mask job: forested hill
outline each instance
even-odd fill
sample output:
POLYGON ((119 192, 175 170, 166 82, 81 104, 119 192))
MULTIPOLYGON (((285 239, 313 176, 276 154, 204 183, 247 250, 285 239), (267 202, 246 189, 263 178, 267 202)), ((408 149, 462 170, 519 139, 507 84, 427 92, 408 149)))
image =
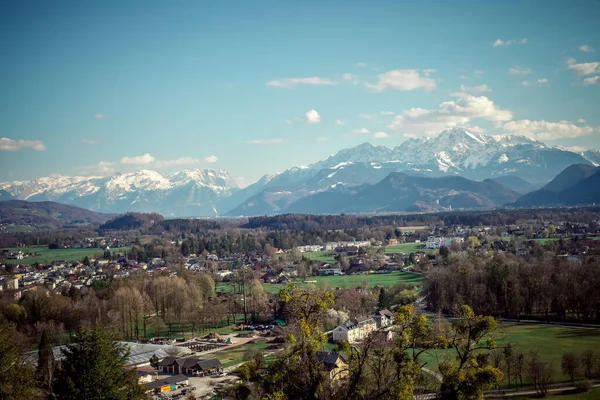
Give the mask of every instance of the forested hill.
POLYGON ((108 220, 112 216, 105 214, 95 212, 81 208, 48 201, 42 202, 31 202, 19 200, 0 201, 0 221, 3 226, 25 226, 30 230, 62 228, 85 225, 98 225, 108 220))
POLYGON ((127 213, 115 217, 99 227, 99 231, 119 230, 123 231, 128 230, 145 230, 163 221, 164 217, 156 213, 127 213))

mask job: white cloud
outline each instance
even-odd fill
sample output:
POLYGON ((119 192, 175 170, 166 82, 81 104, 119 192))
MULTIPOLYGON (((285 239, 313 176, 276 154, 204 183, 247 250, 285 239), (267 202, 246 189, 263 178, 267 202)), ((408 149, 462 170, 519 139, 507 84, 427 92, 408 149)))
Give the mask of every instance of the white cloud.
POLYGON ((600 76, 593 76, 595 77, 591 77, 584 79, 583 84, 587 86, 592 85, 600 85, 600 76))
POLYGON ((110 162, 100 161, 97 165, 97 166, 96 170, 102 173, 110 173, 114 172, 114 168, 113 167, 115 163, 114 162, 110 162))
POLYGON ((587 126, 581 127, 567 121, 550 122, 542 120, 537 121, 525 120, 518 120, 504 123, 501 128, 510 132, 521 134, 542 140, 549 140, 561 138, 571 138, 588 135, 600 134, 600 126, 596 127, 587 126))
POLYGON ((283 138, 275 138, 271 139, 259 139, 251 140, 247 141, 248 144, 259 145, 272 145, 282 143, 284 142, 283 138))
POLYGON ((299 85, 318 86, 326 86, 337 85, 338 83, 327 78, 313 77, 309 77, 305 78, 285 78, 278 80, 272 80, 266 83, 266 86, 269 86, 283 88, 294 88, 299 85))
POLYGON ((567 65, 568 63, 567 69, 574 71, 578 75, 589 75, 595 73, 600 73, 600 62, 576 63, 576 59, 571 58, 567 60, 567 65))
POLYGON ((434 69, 425 69, 422 71, 424 76, 429 76, 433 73, 437 71, 434 69))
POLYGON ((349 82, 356 85, 357 83, 358 85, 358 80, 356 76, 354 74, 350 73, 345 73, 342 75, 342 79, 347 82, 349 82))
POLYGON ((368 67, 368 64, 364 62, 358 62, 356 65, 357 68, 364 68, 368 67))
POLYGON ((365 119, 370 121, 375 119, 377 118, 377 114, 375 113, 371 113, 373 114, 361 114, 360 116, 365 119))
POLYGON ((480 70, 474 70, 474 75, 477 77, 481 77, 479 76, 483 75, 484 71, 480 70))
POLYGON ((204 158, 204 162, 209 163, 216 163, 218 161, 218 157, 212 155, 204 158))
POLYGON ((460 75, 460 79, 464 80, 468 80, 469 78, 468 77, 464 75, 460 75))
POLYGON ((387 138, 390 136, 386 133, 381 131, 380 132, 376 132, 373 134, 373 138, 378 139, 382 139, 387 138))
POLYGON ((511 40, 504 40, 498 39, 493 43, 493 47, 498 47, 509 46, 514 44, 518 44, 522 45, 527 44, 528 41, 526 37, 521 39, 511 40))
POLYGON ((304 119, 307 123, 311 124, 315 124, 321 122, 321 118, 319 114, 316 110, 312 109, 311 109, 304 114, 304 119))
POLYGON ((385 110, 380 111, 380 114, 383 115, 394 115, 395 113, 396 112, 385 110))
POLYGON ((581 118, 576 121, 579 123, 586 123, 586 120, 582 118, 581 118))
POLYGON ((343 126, 346 124, 340 119, 336 119, 335 121, 335 125, 338 126, 343 126))
POLYGON ((96 114, 95 113, 94 118, 99 119, 104 119, 108 118, 108 116, 104 114, 96 114))
POLYGON ((95 139, 83 139, 82 138, 81 143, 84 144, 92 145, 101 143, 101 140, 95 139))
POLYGON ((317 137, 316 140, 318 142, 323 142, 329 139, 326 137, 317 137))
MULTIPOLYGON (((202 160, 189 157, 179 157, 181 158, 170 160, 159 160, 152 163, 153 168, 159 169, 171 167, 175 166, 192 165, 201 164, 202 160)), ((211 162, 206 160, 205 158, 204 162, 211 162)))
POLYGON ((5 138, 0 138, 0 150, 5 151, 16 151, 21 150, 27 148, 31 149, 35 151, 45 151, 45 145, 43 141, 18 140, 15 140, 4 137, 5 138))
POLYGON ((592 52, 595 50, 590 46, 585 44, 580 46, 579 45, 579 50, 583 52, 590 53, 588 52, 592 52))
POLYGON ((358 129, 354 129, 353 132, 353 133, 358 134, 368 134, 371 132, 366 128, 362 128, 358 129))
POLYGON ((156 160, 155 157, 152 156, 148 153, 145 154, 140 156, 128 157, 128 156, 121 158, 121 163, 125 164, 144 165, 150 164, 156 160))
POLYGON ((436 87, 436 83, 435 79, 424 77, 420 75, 419 70, 415 69, 409 69, 407 70, 392 70, 379 75, 377 83, 373 84, 367 83, 366 86, 367 87, 375 92, 381 92, 387 89, 390 89, 402 91, 408 91, 418 89, 432 90, 436 87))
POLYGON ((510 68, 508 72, 511 75, 524 75, 529 74, 533 71, 531 69, 527 68, 523 68, 517 65, 517 66, 510 68))
POLYGON ((421 108, 414 108, 406 110, 396 116, 388 127, 391 129, 403 132, 405 136, 412 135, 434 135, 446 128, 458 126, 468 126, 473 119, 481 119, 491 121, 508 121, 512 120, 512 113, 508 110, 501 109, 491 100, 484 96, 476 96, 464 93, 456 93, 452 95, 458 99, 441 103, 436 110, 429 110, 421 108))
POLYGON ((524 86, 531 86, 535 84, 539 84, 541 85, 548 84, 549 82, 549 80, 545 78, 540 78, 534 81, 523 81, 520 83, 524 86))
POLYGON ((479 93, 491 92, 491 88, 484 84, 481 85, 470 87, 465 86, 467 85, 460 85, 460 90, 464 92, 479 93))

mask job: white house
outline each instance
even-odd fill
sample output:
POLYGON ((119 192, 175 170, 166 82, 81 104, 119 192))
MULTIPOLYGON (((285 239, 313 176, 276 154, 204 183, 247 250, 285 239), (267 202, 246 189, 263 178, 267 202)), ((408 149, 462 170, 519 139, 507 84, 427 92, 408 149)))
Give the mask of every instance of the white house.
POLYGON ((333 338, 333 342, 339 343, 337 342, 345 341, 352 343, 359 341, 367 337, 369 334, 377 329, 377 325, 374 319, 370 317, 360 317, 358 318, 349 320, 335 328, 332 334, 333 338))
POLYGON ((374 314, 373 318, 375 321, 378 329, 385 328, 391 326, 393 323, 393 313, 386 309, 378 311, 374 314))

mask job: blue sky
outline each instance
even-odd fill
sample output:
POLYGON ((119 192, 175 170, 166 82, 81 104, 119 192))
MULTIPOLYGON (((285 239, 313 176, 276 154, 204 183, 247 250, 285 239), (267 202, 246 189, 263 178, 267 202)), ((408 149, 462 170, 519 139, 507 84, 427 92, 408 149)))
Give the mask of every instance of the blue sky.
POLYGON ((0 80, 0 180, 31 179, 50 174, 101 175, 144 168, 165 172, 186 168, 215 168, 228 170, 243 186, 263 175, 314 162, 344 148, 366 142, 396 147, 409 137, 433 136, 445 127, 462 126, 491 134, 511 132, 525 134, 553 145, 600 148, 600 1, 442 1, 220 1, 95 1, 40 1, 3 1, 0 10, 0 80))

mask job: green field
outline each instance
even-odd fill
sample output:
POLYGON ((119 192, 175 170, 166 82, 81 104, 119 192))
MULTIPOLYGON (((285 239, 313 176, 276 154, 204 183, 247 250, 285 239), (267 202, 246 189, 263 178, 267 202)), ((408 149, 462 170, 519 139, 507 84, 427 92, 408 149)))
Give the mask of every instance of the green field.
POLYGON ((220 360, 223 368, 238 364, 244 361, 244 357, 245 353, 249 350, 256 349, 263 350, 270 345, 265 342, 260 342, 256 343, 250 343, 242 346, 236 347, 230 350, 225 350, 212 353, 211 356, 216 358, 220 360))
MULTIPOLYGON (((559 400, 595 400, 600 399, 600 387, 596 387, 586 393, 570 393, 566 394, 556 393, 549 393, 547 398, 559 400)), ((511 399, 515 400, 538 399, 540 398, 537 396, 533 396, 529 397, 512 397, 511 399)))
MULTIPOLYGON (((538 351, 542 359, 554 363, 557 379, 565 382, 568 378, 562 375, 560 364, 563 352, 573 352, 579 355, 584 349, 593 349, 597 351, 600 346, 600 329, 590 328, 567 327, 538 324, 501 323, 497 332, 497 343, 501 345, 511 343, 515 345, 515 350, 521 352, 527 352, 534 349, 538 351)), ((431 351, 422 358, 427 362, 427 368, 435 369, 440 362, 447 359, 454 359, 455 354, 454 350, 431 351)))
MULTIPOLYGON (((385 254, 391 255, 396 254, 403 253, 407 254, 414 253, 418 251, 432 252, 432 249, 425 249, 423 243, 402 243, 404 244, 391 245, 383 246, 385 250, 385 254)), ((336 261, 332 252, 320 251, 315 252, 306 252, 302 253, 302 256, 311 260, 314 260, 326 263, 335 264, 336 261)))
MULTIPOLYGON (((301 285, 307 285, 311 284, 321 288, 337 288, 335 287, 345 288, 360 287, 366 280, 368 287, 381 286, 392 286, 398 283, 404 283, 419 286, 422 284, 424 279, 422 275, 410 272, 398 272, 400 271, 387 274, 343 275, 345 276, 314 276, 308 277, 304 280, 300 278, 293 280, 294 283, 301 285)), ((262 285, 268 293, 278 293, 281 288, 285 286, 284 284, 269 284, 267 283, 262 285)), ((218 283, 216 289, 219 292, 232 292, 232 287, 225 283, 218 283)))
POLYGON ((418 251, 431 252, 433 251, 430 249, 425 249, 423 243, 402 243, 404 244, 391 245, 385 246, 385 254, 395 254, 404 253, 407 255, 418 251))
MULTIPOLYGON (((89 258, 102 257, 104 250, 96 248, 72 249, 48 249, 48 246, 24 246, 26 247, 11 248, 10 251, 21 251, 25 253, 31 253, 36 255, 27 257, 22 260, 6 260, 6 264, 32 264, 36 262, 46 264, 59 260, 66 261, 83 260, 87 255, 89 258)), ((122 247, 118 248, 112 248, 110 252, 114 255, 119 254, 123 254, 131 249, 131 247, 122 247)))
POLYGON ((310 260, 314 260, 319 261, 325 263, 333 264, 337 263, 333 255, 328 252, 320 251, 318 252, 306 252, 302 253, 302 256, 305 257, 310 260))

